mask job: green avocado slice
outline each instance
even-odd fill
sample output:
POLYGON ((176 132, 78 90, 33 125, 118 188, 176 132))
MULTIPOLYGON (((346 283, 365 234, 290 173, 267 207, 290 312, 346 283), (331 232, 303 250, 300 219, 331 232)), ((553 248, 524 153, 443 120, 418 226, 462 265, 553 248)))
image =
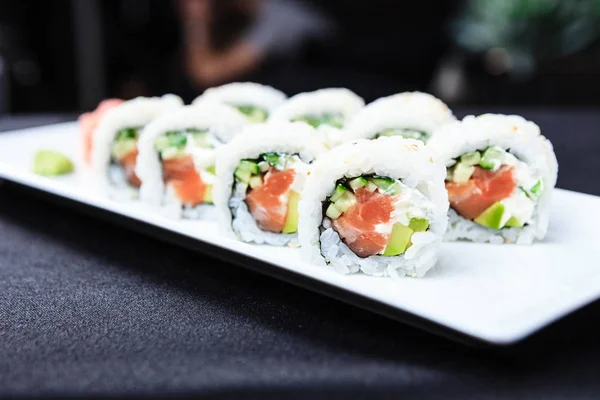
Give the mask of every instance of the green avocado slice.
POLYGON ((503 204, 499 202, 496 202, 477 217, 474 221, 479 224, 486 227, 493 229, 499 230, 504 226, 503 221, 504 214, 505 212, 505 208, 503 204))
POLYGON ((203 202, 205 203, 212 204, 213 202, 213 198, 212 193, 213 189, 213 185, 207 185, 205 188, 204 194, 203 197, 203 202))
POLYGON ((429 221, 423 218, 413 218, 410 220, 409 227, 415 232, 423 232, 427 230, 429 226, 429 221))
POLYGON ((385 256, 394 256, 399 255, 404 253, 409 246, 411 237, 414 231, 410 228, 400 223, 395 223, 393 226, 391 235, 388 243, 382 255, 385 256))
POLYGON ((515 227, 519 228, 524 226, 524 224, 518 220, 518 219, 513 216, 511 216, 505 224, 505 227, 515 227))
POLYGON ((288 209, 285 224, 282 233, 293 233, 297 231, 298 223, 299 218, 298 205, 300 198, 300 194, 293 190, 289 191, 288 205, 288 209))

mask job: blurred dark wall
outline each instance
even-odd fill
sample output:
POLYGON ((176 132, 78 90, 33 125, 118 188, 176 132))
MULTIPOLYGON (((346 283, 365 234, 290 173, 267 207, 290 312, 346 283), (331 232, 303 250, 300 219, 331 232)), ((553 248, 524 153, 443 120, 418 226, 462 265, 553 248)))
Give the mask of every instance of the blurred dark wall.
POLYGON ((5 96, 2 102, 9 111, 35 111, 39 110, 58 111, 75 109, 77 104, 73 44, 72 16, 70 4, 67 0, 49 1, 22 0, 18 1, 0 1, 0 56, 3 67, 0 76, 0 96, 5 96))
POLYGON ((332 42, 324 46, 313 46, 307 50, 303 59, 286 68, 279 67, 268 75, 272 83, 291 93, 331 86, 345 86, 357 92, 368 101, 396 92, 408 90, 430 90, 430 83, 435 70, 450 44, 446 29, 447 23, 456 7, 457 1, 439 1, 435 0, 405 1, 383 0, 359 1, 329 0, 323 1, 314 0, 309 2, 320 8, 337 24, 339 31, 332 42))
POLYGON ((165 73, 176 59, 179 35, 179 27, 173 8, 172 2, 156 0, 102 0, 102 6, 103 22, 107 63, 108 90, 110 95, 119 95, 127 97, 129 91, 134 92, 139 89, 145 94, 159 93, 168 90, 169 80, 165 73))
MULTIPOLYGON (((431 91, 453 104, 516 104, 597 105, 596 94, 600 88, 598 51, 588 50, 554 61, 539 64, 534 72, 524 79, 505 74, 490 73, 484 57, 459 50, 452 43, 449 26, 466 2, 458 0, 430 0, 408 1, 382 0, 299 0, 317 7, 338 25, 337 35, 328 43, 307 43, 300 56, 290 60, 266 60, 259 69, 239 78, 271 84, 291 94, 327 86, 347 86, 369 100, 392 93, 407 90, 431 91), (443 89, 455 86, 454 92, 443 89)), ((180 55, 180 26, 175 10, 175 2, 164 0, 60 0, 46 1, 26 0, 14 1, 2 0, 0 4, 0 55, 5 67, 0 75, 0 112, 73 111, 88 107, 102 97, 116 96, 125 98, 173 91, 190 100, 203 89, 194 86, 186 77, 180 55), (101 60, 97 63, 93 59, 96 49, 101 60), (95 23, 100 27, 95 38, 95 23)), ((235 32, 226 29, 223 41, 231 40, 235 32)))

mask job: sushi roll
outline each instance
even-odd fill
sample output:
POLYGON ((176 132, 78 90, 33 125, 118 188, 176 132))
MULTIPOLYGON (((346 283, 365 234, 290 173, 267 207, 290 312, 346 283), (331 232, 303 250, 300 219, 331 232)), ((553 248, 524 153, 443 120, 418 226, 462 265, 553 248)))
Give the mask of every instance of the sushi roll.
POLYGON ((141 181, 135 173, 135 169, 138 152, 138 140, 143 127, 155 118, 163 113, 182 106, 184 102, 177 96, 169 94, 161 97, 139 97, 122 103, 105 112, 94 130, 91 154, 91 171, 93 175, 93 183, 101 192, 106 192, 113 197, 124 198, 136 197, 141 181))
POLYGON ((420 140, 426 142, 436 130, 446 124, 455 120, 451 110, 440 100, 429 94, 418 92, 407 92, 379 99, 363 108, 352 120, 343 134, 343 140, 351 141, 358 139, 373 139, 383 136, 398 136, 420 140))
POLYGON ((429 141, 428 146, 435 158, 447 167, 446 187, 450 201, 449 226, 446 236, 447 241, 463 239, 478 242, 531 244, 536 239, 543 239, 547 231, 549 215, 550 198, 557 179, 558 165, 551 143, 542 135, 537 125, 518 116, 486 114, 478 117, 468 116, 461 121, 445 126, 429 141))
POLYGON ((383 137, 376 140, 360 140, 342 145, 320 156, 314 165, 306 182, 299 208, 299 238, 305 260, 324 266, 328 266, 341 273, 355 273, 361 271, 366 274, 376 276, 390 276, 396 278, 405 276, 422 277, 436 262, 438 249, 447 226, 448 199, 444 185, 445 170, 443 165, 433 161, 423 143, 416 140, 397 137, 383 137))
POLYGON ((317 129, 321 134, 323 142, 329 147, 334 147, 341 142, 340 130, 344 128, 365 104, 363 99, 348 89, 342 88, 327 88, 312 92, 300 93, 290 98, 275 111, 270 118, 268 122, 302 121, 317 129))
POLYGON ((246 128, 228 144, 217 151, 217 180, 213 193, 214 202, 221 218, 220 226, 228 236, 237 238, 245 242, 262 243, 274 245, 297 245, 297 231, 298 217, 297 206, 305 179, 310 169, 310 163, 324 150, 315 139, 314 129, 306 124, 284 122, 280 123, 252 125, 246 128))
POLYGON ((142 182, 140 190, 140 199, 150 205, 162 208, 166 215, 177 218, 197 219, 205 215, 212 203, 212 189, 215 178, 215 149, 230 141, 248 123, 245 117, 228 106, 216 103, 201 103, 203 104, 182 107, 164 114, 154 120, 143 129, 138 145, 139 151, 135 172, 142 182))
POLYGON ((91 154, 93 146, 93 135, 96 128, 106 112, 121 105, 124 101, 120 99, 113 98, 101 101, 95 110, 90 112, 87 112, 79 116, 78 123, 81 136, 81 154, 84 165, 90 165, 91 161, 91 154))
POLYGON ((258 123, 265 122, 274 110, 286 100, 287 96, 282 92, 272 87, 250 82, 235 82, 212 88, 207 89, 204 93, 193 101, 193 104, 204 102, 212 102, 223 103, 233 107, 245 115, 251 123, 258 123))

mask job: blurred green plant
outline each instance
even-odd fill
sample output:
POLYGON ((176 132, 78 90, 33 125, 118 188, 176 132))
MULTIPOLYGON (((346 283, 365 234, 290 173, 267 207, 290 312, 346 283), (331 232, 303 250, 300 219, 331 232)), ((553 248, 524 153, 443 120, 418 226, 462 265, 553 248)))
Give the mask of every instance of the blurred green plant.
POLYGON ((454 39, 458 46, 470 52, 484 54, 488 59, 486 63, 491 64, 491 73, 512 72, 523 75, 532 71, 537 61, 556 59, 589 48, 600 36, 600 0, 468 0, 463 12, 453 24, 454 39))

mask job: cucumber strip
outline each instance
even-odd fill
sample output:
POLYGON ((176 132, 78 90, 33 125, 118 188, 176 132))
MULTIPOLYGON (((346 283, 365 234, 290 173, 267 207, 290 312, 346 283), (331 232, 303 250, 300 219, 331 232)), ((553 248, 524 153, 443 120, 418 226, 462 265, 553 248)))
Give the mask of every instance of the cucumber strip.
POLYGON ((399 135, 402 137, 408 139, 414 139, 419 140, 425 142, 429 139, 429 135, 425 132, 408 129, 406 129, 399 135))
POLYGON ((237 169, 241 169, 242 170, 247 171, 251 174, 255 174, 254 175, 259 173, 259 168, 257 163, 253 161, 249 160, 241 160, 238 165, 237 169))
POLYGON ((331 203, 328 207, 326 211, 326 216, 330 218, 331 219, 336 219, 341 216, 342 212, 336 207, 335 203, 331 203))
POLYGON ((467 165, 461 162, 459 162, 454 166, 452 176, 452 180, 457 183, 464 183, 468 182, 475 170, 475 167, 471 165, 467 165))
POLYGON ((139 136, 139 129, 137 128, 123 128, 117 132, 116 140, 118 140, 137 139, 139 136))
POLYGON ((203 129, 191 127, 190 128, 186 128, 184 131, 184 133, 197 134, 203 134, 208 132, 208 129, 203 129))
POLYGON ((251 188, 254 189, 263 185, 263 180, 261 176, 259 175, 255 175, 250 178, 248 183, 251 188))
POLYGON ((482 155, 481 159, 479 164, 482 168, 490 170, 494 170, 500 167, 506 155, 505 151, 499 147, 491 146, 486 149, 482 155))
POLYGON ((181 148, 185 147, 187 143, 187 138, 186 136, 181 134, 176 134, 178 135, 174 135, 168 136, 170 143, 170 145, 174 147, 181 148))
POLYGON ((535 202, 539 197, 541 194, 543 190, 543 182, 540 178, 531 188, 532 189, 527 189, 523 186, 519 186, 519 189, 531 200, 535 202))
POLYGON ((534 200, 534 195, 529 191, 524 188, 525 187, 520 186, 518 187, 530 200, 534 200))
POLYGON ((380 188, 385 189, 395 182, 393 179, 385 177, 372 177, 368 180, 378 186, 380 188))
POLYGON ((253 113, 256 108, 255 106, 249 105, 238 105, 234 107, 239 110, 239 111, 246 115, 249 115, 253 113))
POLYGON ((472 166, 477 165, 480 163, 481 159, 481 153, 477 151, 476 151, 464 154, 460 157, 460 162, 466 165, 472 166))
POLYGON ((386 137, 399 136, 401 131, 400 129, 395 129, 391 128, 393 129, 387 129, 380 132, 375 135, 376 138, 381 137, 386 137))
POLYGON ((137 148, 137 139, 126 139, 124 140, 120 140, 113 142, 111 149, 111 155, 117 160, 122 158, 131 152, 135 151, 137 148))
POLYGON ((384 192, 392 196, 399 194, 402 190, 402 187, 396 182, 395 182, 387 188, 384 192))
POLYGON ((310 125, 314 128, 318 128, 321 123, 322 123, 321 119, 315 116, 305 115, 306 116, 301 116, 296 118, 291 121, 294 122, 304 122, 310 125))
POLYGON ((183 146, 184 148, 187 143, 187 138, 186 131, 184 130, 176 130, 172 131, 167 131, 165 134, 169 141, 169 145, 175 147, 182 148, 183 146))
POLYGON ((281 154, 275 153, 266 153, 262 155, 263 159, 270 165, 274 167, 280 166, 282 157, 281 154))
POLYGON ((234 171, 234 175, 237 180, 244 183, 248 183, 249 182, 252 175, 250 171, 245 170, 238 168, 234 171))
POLYGON ((326 115, 322 117, 321 122, 320 124, 324 124, 340 129, 342 129, 344 125, 344 121, 342 116, 340 115, 326 115))
POLYGON ((393 179, 386 177, 374 177, 369 180, 380 189, 380 192, 392 195, 400 194, 401 190, 401 186, 393 179))
POLYGON ((365 178, 361 177, 357 177, 349 182, 349 186, 355 191, 360 188, 365 186, 369 183, 368 182, 365 178))
POLYGON ((429 136, 426 132, 421 131, 412 129, 398 128, 390 128, 392 129, 387 129, 380 132, 375 135, 376 138, 381 137, 387 137, 398 136, 403 138, 419 140, 425 142, 428 140, 429 136))
POLYGON ((155 139, 155 147, 157 151, 162 151, 168 147, 169 147, 170 143, 169 139, 165 136, 160 136, 155 139))
POLYGON ((379 187, 372 182, 368 181, 366 187, 366 188, 369 192, 373 192, 379 187))
POLYGON ((200 132, 195 132, 192 134, 193 142, 194 145, 199 147, 212 149, 214 146, 211 142, 209 137, 206 132, 198 131, 200 132))
POLYGON ((335 200, 336 209, 337 207, 340 211, 345 212, 353 205, 357 202, 356 197, 349 191, 348 191, 340 197, 336 202, 335 200))
POLYGON ((265 161, 260 161, 258 165, 259 165, 259 170, 261 173, 265 173, 269 171, 270 167, 269 163, 265 161))
POLYGON ((259 168, 257 163, 253 161, 249 160, 241 160, 238 165, 233 175, 240 181, 245 183, 249 182, 252 175, 257 175, 259 172, 259 168))
POLYGON ((251 123, 260 123, 266 121, 268 117, 268 112, 264 109, 257 107, 249 105, 239 105, 235 107, 242 113, 246 116, 251 123))
POLYGON ((339 183, 336 187, 336 188, 330 199, 330 201, 335 202, 343 196, 348 190, 346 187, 340 184, 339 183))
POLYGON ((168 147, 161 152, 161 158, 164 160, 172 159, 185 156, 185 152, 175 147, 168 147))
POLYGON ((213 165, 210 166, 205 169, 206 171, 207 172, 213 175, 216 175, 216 167, 213 165))

